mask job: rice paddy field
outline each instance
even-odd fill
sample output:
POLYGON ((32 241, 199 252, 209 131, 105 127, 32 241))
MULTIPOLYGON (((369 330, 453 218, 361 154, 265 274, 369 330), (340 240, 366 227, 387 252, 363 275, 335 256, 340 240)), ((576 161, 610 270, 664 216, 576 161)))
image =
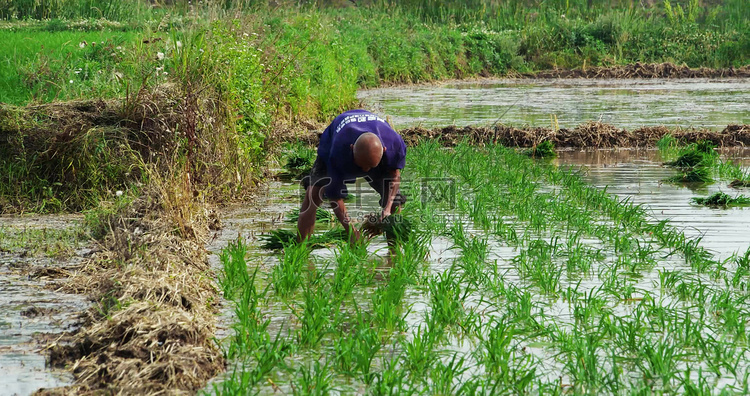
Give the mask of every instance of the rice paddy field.
MULTIPOLYGON (((323 246, 289 244, 274 250, 265 248, 271 233, 294 228, 293 217, 299 206, 299 185, 294 182, 275 182, 256 207, 228 214, 223 235, 214 242, 214 264, 222 274, 219 283, 228 302, 224 314, 226 336, 221 346, 233 364, 204 390, 210 394, 260 393, 339 394, 740 394, 748 393, 748 343, 750 252, 750 215, 743 202, 747 189, 728 187, 729 181, 747 178, 750 151, 713 148, 710 144, 683 146, 666 136, 656 150, 628 149, 558 151, 555 159, 530 158, 527 151, 495 145, 443 147, 428 139, 409 149, 402 188, 409 198, 401 214, 414 231, 398 243, 393 255, 382 236, 358 245, 334 240, 323 246), (711 178, 697 182, 684 182, 683 175, 700 169, 711 178), (708 201, 715 192, 738 201, 708 201), (682 163, 698 155, 696 164, 682 163)), ((347 205, 353 217, 363 218, 377 210, 377 199, 364 184, 352 190, 356 200, 347 205)), ((321 236, 336 226, 331 216, 319 212, 317 230, 321 236)), ((310 149, 293 146, 298 153, 310 149)))
MULTIPOLYGON (((464 0, 316 0, 120 0, 0 1, 0 278, 0 394, 303 394, 494 395, 521 394, 749 394, 750 153, 734 145, 750 146, 750 11, 746 0, 464 0), (409 147, 401 188, 409 200, 381 234, 351 244, 329 209, 318 210, 315 236, 305 243, 296 243, 302 177, 315 157, 317 134, 340 112, 360 107, 376 112, 402 133, 409 147)), ((379 198, 366 184, 350 187, 349 212, 365 232, 379 198)))

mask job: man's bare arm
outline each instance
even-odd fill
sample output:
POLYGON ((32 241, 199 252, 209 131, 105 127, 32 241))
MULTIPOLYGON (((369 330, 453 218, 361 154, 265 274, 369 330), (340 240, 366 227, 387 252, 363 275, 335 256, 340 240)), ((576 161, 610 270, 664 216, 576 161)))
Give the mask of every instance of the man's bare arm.
POLYGON ((383 208, 382 217, 383 219, 391 214, 391 209, 396 195, 399 190, 400 184, 400 169, 395 169, 390 171, 388 177, 389 182, 387 191, 383 208))
POLYGON ((335 215, 338 220, 342 225, 352 241, 360 239, 360 235, 359 231, 351 224, 351 220, 347 212, 343 199, 331 200, 331 205, 333 209, 335 215))

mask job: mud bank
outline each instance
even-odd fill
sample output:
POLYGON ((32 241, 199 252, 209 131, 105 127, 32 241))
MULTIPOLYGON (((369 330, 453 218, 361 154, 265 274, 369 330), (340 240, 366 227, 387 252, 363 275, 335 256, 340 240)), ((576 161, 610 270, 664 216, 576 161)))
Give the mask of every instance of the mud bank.
POLYGON ((598 122, 589 122, 572 129, 558 129, 535 127, 518 128, 501 125, 490 127, 460 127, 452 126, 441 128, 429 129, 418 127, 405 129, 400 132, 407 144, 412 146, 424 139, 436 139, 444 146, 452 146, 464 141, 469 144, 476 145, 497 143, 513 147, 532 147, 544 141, 551 141, 559 148, 621 148, 654 147, 657 141, 669 133, 682 143, 689 143, 707 139, 720 147, 741 147, 750 145, 750 125, 730 125, 720 131, 658 127, 644 127, 630 131, 618 128, 612 125, 598 122))
POLYGON ((87 313, 92 319, 80 331, 50 345, 49 361, 53 366, 71 369, 76 383, 69 387, 41 390, 39 394, 143 394, 195 392, 225 367, 223 357, 213 341, 218 295, 213 283, 214 276, 208 264, 204 243, 208 230, 206 218, 195 214, 189 206, 164 208, 165 196, 147 195, 155 198, 138 200, 123 212, 111 217, 108 226, 112 231, 101 241, 100 249, 63 286, 63 290, 87 295, 95 304, 87 313))
POLYGON ((750 77, 750 66, 745 66, 738 68, 730 68, 716 69, 703 67, 699 68, 690 68, 684 65, 676 65, 672 63, 643 64, 638 62, 630 65, 607 67, 595 67, 573 70, 551 70, 521 74, 520 77, 533 78, 589 78, 610 79, 633 78, 715 78, 738 77, 745 78, 750 77))

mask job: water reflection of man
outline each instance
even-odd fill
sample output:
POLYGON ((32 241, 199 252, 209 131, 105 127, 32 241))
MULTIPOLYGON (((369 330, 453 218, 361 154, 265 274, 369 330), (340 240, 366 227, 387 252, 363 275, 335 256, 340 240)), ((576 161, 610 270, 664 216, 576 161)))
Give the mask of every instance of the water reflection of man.
POLYGON ((400 170, 405 167, 406 146, 402 137, 383 119, 365 110, 353 110, 339 114, 325 130, 321 137, 312 171, 302 182, 305 189, 305 194, 300 211, 298 222, 299 237, 303 241, 313 233, 316 219, 316 211, 325 197, 330 200, 334 213, 352 240, 360 240, 360 231, 352 225, 344 201, 348 193, 346 184, 353 183, 357 177, 365 177, 372 188, 380 195, 381 219, 395 212, 407 199, 399 192, 400 180, 400 170))

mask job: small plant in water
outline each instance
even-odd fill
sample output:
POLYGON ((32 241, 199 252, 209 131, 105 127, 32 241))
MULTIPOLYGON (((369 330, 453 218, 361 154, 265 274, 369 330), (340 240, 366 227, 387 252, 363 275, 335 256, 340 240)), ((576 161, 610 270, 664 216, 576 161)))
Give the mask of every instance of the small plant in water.
POLYGON ((675 183, 710 183, 715 180, 712 178, 710 169, 704 166, 697 166, 693 168, 687 168, 683 170, 681 174, 668 178, 664 181, 675 183))
POLYGON ((555 158, 557 155, 555 149, 554 142, 546 140, 531 148, 524 151, 525 155, 535 158, 555 158))
POLYGON ((732 197, 725 193, 721 192, 717 192, 706 198, 694 197, 692 201, 700 205, 716 207, 724 207, 733 206, 750 205, 750 197, 742 195, 732 197))

